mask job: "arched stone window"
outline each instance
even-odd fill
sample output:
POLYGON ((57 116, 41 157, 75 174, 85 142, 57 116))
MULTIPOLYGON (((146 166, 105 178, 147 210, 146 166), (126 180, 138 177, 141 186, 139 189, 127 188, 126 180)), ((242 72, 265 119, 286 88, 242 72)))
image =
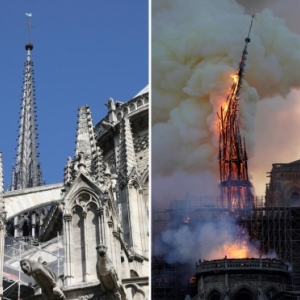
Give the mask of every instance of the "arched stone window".
POLYGON ((122 112, 120 112, 117 114, 117 118, 119 122, 121 120, 123 116, 122 112))
POLYGON ((213 290, 209 295, 207 299, 210 300, 219 300, 221 296, 221 293, 219 291, 215 290, 213 290))
POLYGON ((296 205, 296 207, 300 206, 300 197, 298 192, 295 191, 291 194, 290 199, 290 206, 295 207, 296 205))
POLYGON ((22 228, 23 236, 25 237, 30 235, 29 232, 30 234, 29 230, 29 226, 26 220, 23 224, 22 228))
POLYGON ((131 112, 135 110, 136 108, 135 102, 134 104, 133 102, 130 106, 130 110, 131 112))
POLYGON ((268 299, 272 299, 274 295, 278 292, 278 289, 275 287, 271 287, 265 292, 267 293, 265 293, 268 298, 268 299))
POLYGON ((234 294, 234 295, 232 299, 235 300, 254 300, 254 298, 251 292, 251 291, 244 287, 240 289, 234 294))
POLYGON ((96 246, 100 244, 103 234, 100 227, 101 222, 99 213, 100 205, 99 200, 95 194, 91 191, 81 190, 78 194, 73 196, 69 203, 71 214, 64 217, 65 227, 64 225, 64 230, 68 246, 67 246, 66 250, 72 259, 68 272, 72 277, 72 284, 80 282, 87 282, 90 280, 97 280, 95 268, 97 260, 96 246))

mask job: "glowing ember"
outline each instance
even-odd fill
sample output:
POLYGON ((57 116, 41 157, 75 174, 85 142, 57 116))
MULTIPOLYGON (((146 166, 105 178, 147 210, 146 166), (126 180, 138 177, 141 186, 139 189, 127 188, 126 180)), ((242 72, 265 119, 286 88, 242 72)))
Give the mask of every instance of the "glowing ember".
POLYGON ((187 216, 183 221, 185 223, 189 223, 190 217, 187 216))
POLYGON ((239 77, 236 73, 235 75, 231 75, 232 79, 233 77, 233 82, 236 84, 238 81, 239 77))

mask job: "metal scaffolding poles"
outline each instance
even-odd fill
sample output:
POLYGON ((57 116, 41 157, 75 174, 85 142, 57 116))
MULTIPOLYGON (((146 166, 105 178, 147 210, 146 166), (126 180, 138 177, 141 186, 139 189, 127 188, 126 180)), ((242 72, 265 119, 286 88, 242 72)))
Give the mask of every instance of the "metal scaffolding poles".
MULTIPOLYGON (((207 220, 214 221, 221 217, 228 216, 238 225, 247 228, 250 238, 260 243, 259 249, 261 253, 280 259, 289 264, 290 268, 290 285, 294 288, 300 287, 300 207, 282 207, 268 206, 265 202, 263 198, 254 198, 254 206, 250 211, 247 209, 236 209, 233 213, 228 207, 224 207, 222 201, 218 198, 214 199, 204 198, 190 198, 187 200, 177 200, 172 202, 169 210, 153 211, 152 218, 152 226, 153 254, 156 255, 156 247, 161 239, 162 233, 169 229, 176 229, 185 224, 192 227, 198 222, 207 220)), ((182 270, 182 266, 177 268, 166 263, 163 256, 159 257, 153 258, 152 273, 153 279, 152 283, 153 295, 157 295, 157 299, 163 299, 162 296, 175 291, 170 287, 171 281, 165 281, 178 274, 178 270, 182 270), (162 280, 162 274, 167 275, 162 280)), ((174 283, 174 288, 179 289, 180 283, 174 283)))
POLYGON ((40 257, 47 262, 47 266, 53 270, 59 275, 63 275, 63 263, 64 259, 63 242, 63 236, 56 235, 57 237, 47 242, 34 245, 27 243, 23 237, 18 239, 11 237, 5 237, 3 273, 3 299, 8 300, 15 300, 33 295, 39 289, 32 277, 29 277, 22 272, 20 266, 20 260, 25 259, 31 259, 37 261, 40 257))

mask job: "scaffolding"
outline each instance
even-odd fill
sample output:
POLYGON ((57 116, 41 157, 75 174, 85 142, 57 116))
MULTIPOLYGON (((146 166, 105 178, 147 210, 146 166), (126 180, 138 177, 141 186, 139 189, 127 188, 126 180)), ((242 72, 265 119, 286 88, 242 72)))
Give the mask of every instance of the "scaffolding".
POLYGON ((189 276, 188 269, 189 269, 186 265, 177 263, 175 264, 169 264, 165 263, 162 257, 153 256, 152 261, 152 292, 152 300, 165 299, 170 299, 174 300, 185 299, 185 296, 192 294, 192 288, 189 283, 189 276))
MULTIPOLYGON (((276 253, 278 258, 289 264, 290 268, 290 280, 289 284, 294 287, 300 287, 300 207, 284 207, 266 206, 264 198, 254 198, 254 206, 250 209, 237 209, 233 211, 223 206, 221 199, 217 198, 210 198, 190 197, 186 200, 176 200, 172 202, 169 209, 158 211, 153 211, 152 216, 152 230, 153 250, 154 256, 156 252, 155 246, 157 241, 161 240, 161 233, 169 229, 175 229, 185 224, 192 227, 200 221, 212 220, 216 220, 222 216, 229 217, 238 225, 244 226, 248 231, 251 239, 259 241, 260 245, 260 253, 265 254, 276 253)), ((169 299, 158 297, 161 295, 168 294, 168 290, 173 290, 180 289, 178 282, 168 281, 172 276, 176 277, 182 269, 182 265, 177 268, 175 264, 171 266, 164 261, 163 256, 159 260, 153 257, 152 286, 152 295, 157 296, 155 299, 169 299), (169 284, 164 286, 157 284, 162 281, 162 275, 169 284)), ((178 298, 174 297, 171 299, 185 299, 181 297, 178 298)), ((181 285, 186 286, 186 282, 181 285)))
POLYGON ((45 243, 30 244, 28 239, 26 237, 22 238, 15 238, 8 235, 5 239, 4 259, 3 272, 3 299, 8 300, 15 300, 31 296, 37 293, 39 289, 33 278, 28 276, 21 271, 20 262, 23 259, 28 259, 36 261, 41 257, 42 260, 47 263, 47 266, 55 272, 60 277, 63 273, 63 263, 64 259, 63 240, 63 236, 59 236, 45 243))

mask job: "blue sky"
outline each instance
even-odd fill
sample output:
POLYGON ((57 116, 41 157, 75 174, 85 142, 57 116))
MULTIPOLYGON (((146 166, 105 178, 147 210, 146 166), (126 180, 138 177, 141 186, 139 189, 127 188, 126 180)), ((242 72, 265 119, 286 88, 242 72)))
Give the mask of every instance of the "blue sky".
POLYGON ((107 109, 105 105, 109 97, 123 102, 131 99, 148 84, 148 1, 135 0, 127 1, 91 1, 67 0, 61 1, 19 0, 12 1, 4 0, 0 2, 1 70, 1 87, 0 150, 3 154, 4 172, 4 184, 10 184, 12 166, 15 162, 20 107, 24 64, 26 57, 25 45, 28 39, 27 18, 25 13, 32 13, 32 31, 31 40, 34 45, 32 59, 34 63, 39 152, 43 177, 47 184, 63 182, 63 170, 68 156, 74 157, 78 106, 90 105, 94 125, 106 115, 107 109))

